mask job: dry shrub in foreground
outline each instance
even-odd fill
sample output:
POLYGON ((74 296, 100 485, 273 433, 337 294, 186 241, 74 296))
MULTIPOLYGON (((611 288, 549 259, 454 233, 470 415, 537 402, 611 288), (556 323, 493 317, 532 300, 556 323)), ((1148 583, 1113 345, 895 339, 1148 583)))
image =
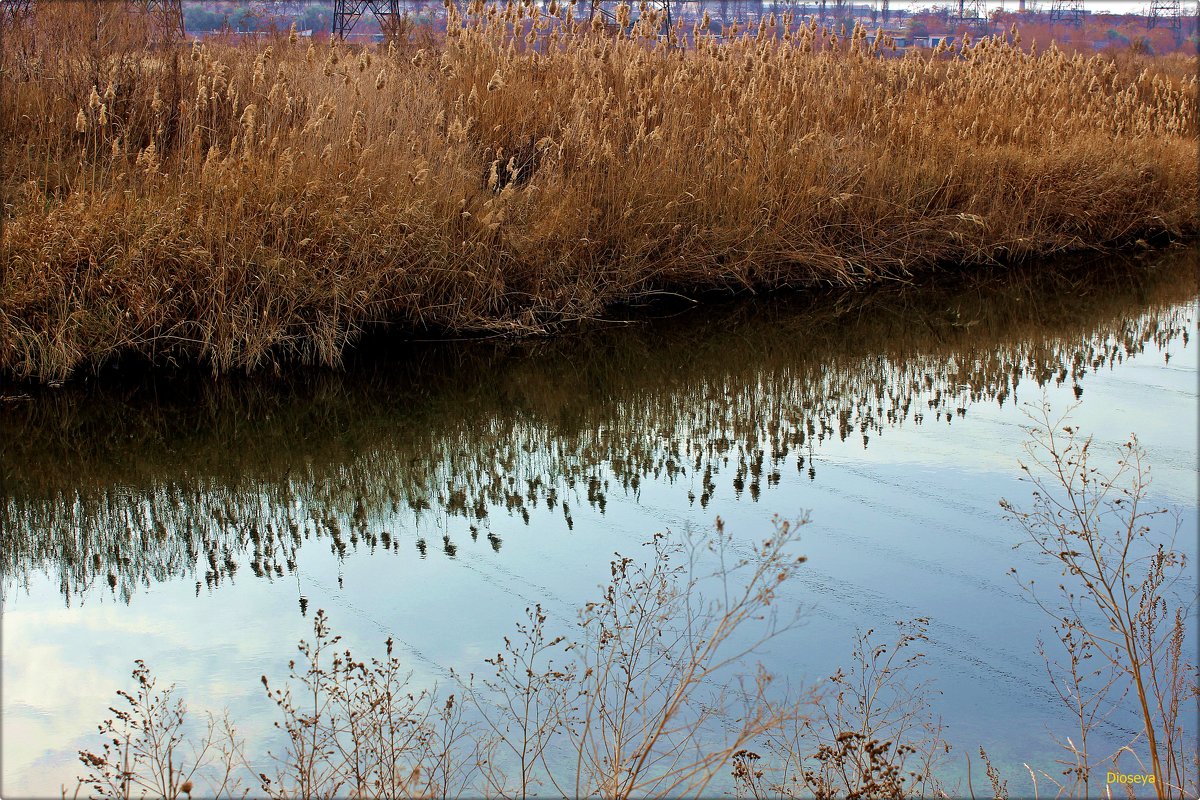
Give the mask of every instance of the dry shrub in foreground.
POLYGON ((1154 785, 1138 787, 1140 792, 1153 792, 1160 798, 1200 798, 1200 762, 1194 725, 1200 713, 1200 668, 1186 660, 1187 617, 1195 614, 1195 584, 1187 585, 1187 554, 1176 541, 1180 523, 1163 525, 1164 509, 1150 506, 1150 472, 1142 446, 1133 434, 1121 447, 1114 470, 1093 466, 1091 437, 1083 437, 1064 415, 1056 419, 1045 403, 1032 415, 1031 440, 1026 449, 1030 463, 1021 465, 1034 489, 1031 509, 1024 512, 1005 500, 1001 506, 1021 525, 1038 554, 1062 567, 1062 579, 1052 597, 1037 589, 1031 579, 1021 585, 1055 621, 1055 632, 1063 647, 1061 661, 1042 651, 1052 684, 1079 724, 1073 735, 1060 738, 1065 751, 1060 778, 1041 773, 1059 796, 1088 797, 1103 791, 1105 771, 1154 776, 1154 785), (1115 710, 1133 705, 1136 736, 1111 752, 1095 742, 1115 710))
POLYGON ((774 606, 779 591, 805 560, 794 554, 800 523, 778 522, 772 537, 750 548, 732 542, 720 524, 712 538, 679 541, 656 535, 645 562, 618 556, 598 599, 582 607, 576 634, 549 635, 541 608, 527 609, 527 621, 491 660, 488 678, 461 677, 450 692, 415 690, 388 640, 386 657, 365 662, 338 646, 323 612, 314 619, 314 641, 302 643, 286 688, 266 690, 280 711, 284 748, 269 767, 250 763, 232 725, 213 725, 195 744, 186 734, 186 711, 168 690, 158 693, 143 664, 133 673, 139 687, 101 728, 108 741, 99 753, 80 753, 91 774, 80 782, 101 797, 128 797, 145 789, 169 799, 193 793, 229 798, 251 793, 275 798, 374 797, 524 797, 537 792, 561 796, 614 798, 700 796, 752 740, 795 720, 802 704, 768 696, 770 678, 750 665, 754 652, 796 620, 774 606))
POLYGON ((870 44, 863 28, 844 38, 786 15, 720 38, 703 25, 671 34, 682 50, 657 41, 649 14, 618 37, 580 23, 561 7, 472 5, 464 16, 452 9, 447 41, 421 47, 399 38, 380 50, 305 43, 284 37, 153 51, 115 3, 40 3, 35 20, 6 37, 2 60, 0 177, 5 201, 0 280, 0 372, 49 381, 125 352, 205 363, 216 372, 295 360, 332 365, 360 331, 378 325, 457 331, 521 332, 597 315, 611 303, 667 291, 862 282, 904 277, 939 264, 992 262, 1195 230, 1196 79, 1193 61, 1091 58, 1022 45, 1016 35, 905 57, 870 44))
POLYGON ((798 716, 762 737, 763 753, 745 750, 735 754, 734 776, 739 797, 763 798, 890 798, 946 796, 936 771, 951 749, 930 702, 934 691, 929 684, 913 677, 926 655, 912 650, 926 640, 927 618, 898 622, 894 642, 879 641, 873 629, 856 634, 849 668, 837 670, 821 688, 824 696, 807 716, 798 716))
MULTIPOLYGON (((1048 655, 1039 640, 1050 683, 1079 726, 1069 733, 1052 732, 1064 752, 1057 775, 1026 764, 1034 796, 1075 797, 1113 796, 1108 774, 1154 776, 1154 782, 1118 785, 1123 794, 1167 798, 1200 798, 1200 768, 1196 722, 1200 708, 1200 670, 1186 660, 1187 618, 1195 613, 1195 585, 1188 586, 1187 555, 1176 543, 1179 525, 1162 525, 1163 509, 1147 508, 1151 483, 1144 450, 1133 435, 1120 449, 1115 469, 1103 470, 1091 462, 1092 441, 1067 423, 1070 412, 1056 418, 1045 403, 1031 415, 1025 475, 1034 488, 1031 511, 1021 511, 1006 500, 1000 504, 1023 529, 1040 557, 1062 569, 1053 598, 1027 580, 1020 584, 1054 621, 1054 630, 1063 647, 1063 661, 1048 655), (1109 750, 1103 749, 1130 719, 1137 733, 1109 750)), ((900 624, 899 639, 891 645, 871 641, 871 632, 858 636, 849 671, 839 670, 826 686, 829 690, 813 712, 767 734, 761 753, 747 750, 735 754, 734 773, 739 796, 755 798, 866 798, 947 797, 936 770, 949 749, 930 706, 930 687, 910 678, 923 656, 908 649, 925 639, 925 619, 900 624)), ((979 757, 994 800, 1008 800, 1007 781, 982 746, 979 757)), ((968 759, 967 792, 975 798, 968 759)))

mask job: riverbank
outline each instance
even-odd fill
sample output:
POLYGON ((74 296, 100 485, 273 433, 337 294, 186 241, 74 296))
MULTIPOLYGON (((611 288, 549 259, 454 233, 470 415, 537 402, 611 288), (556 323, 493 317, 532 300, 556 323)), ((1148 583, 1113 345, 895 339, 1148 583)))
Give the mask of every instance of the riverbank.
POLYGON ((766 26, 724 40, 698 30, 693 48, 667 51, 641 29, 618 39, 523 7, 480 12, 444 43, 406 44, 370 51, 276 39, 234 44, 208 43, 174 56, 145 48, 122 16, 100 8, 91 21, 44 6, 33 26, 8 36, 3 55, 2 167, 5 216, 0 252, 0 375, 51 382, 125 354, 208 366, 216 373, 297 362, 334 365, 363 331, 380 328, 444 332, 534 333, 601 315, 614 304, 657 294, 906 280, 937 268, 1000 262, 1196 233, 1196 59, 1072 57, 1009 37, 927 55, 897 56, 870 43, 864 30, 845 36, 806 25, 766 26))

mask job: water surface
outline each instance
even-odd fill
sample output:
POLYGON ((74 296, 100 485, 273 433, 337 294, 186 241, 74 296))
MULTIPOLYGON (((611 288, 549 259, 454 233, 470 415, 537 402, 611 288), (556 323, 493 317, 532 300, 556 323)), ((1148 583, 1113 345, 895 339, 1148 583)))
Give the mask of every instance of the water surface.
MULTIPOLYGON (((420 683, 446 682, 449 670, 477 671, 527 605, 540 602, 563 625, 595 591, 614 552, 636 554, 655 531, 708 530, 719 515, 746 540, 766 535, 773 517, 813 517, 802 538, 808 562, 786 600, 806 609, 805 624, 762 654, 766 667, 793 683, 816 680, 847 659, 854 631, 921 616, 931 617, 928 672, 957 760, 984 745, 1020 795, 1027 761, 1054 770, 1052 735, 1072 732, 1035 649, 1048 624, 1007 575, 1008 567, 1040 568, 1014 546, 1022 534, 997 507, 1001 496, 1027 504, 1030 488, 1018 480, 1026 405, 1046 399, 1057 412, 1079 402, 1073 420, 1109 449, 1136 431, 1149 452, 1155 501, 1181 510, 1181 541, 1194 554, 1197 522, 1196 261, 1186 254, 959 277, 943 285, 739 300, 622 324, 603 323, 551 341, 373 344, 340 371, 303 371, 276 378, 107 378, 0 403, 3 598, 3 796, 58 796, 60 785, 74 786, 77 750, 98 745, 93 734, 136 657, 146 659, 163 682, 175 682, 194 710, 229 708, 246 736, 266 741, 274 718, 257 679, 265 673, 279 679, 318 607, 363 657, 393 636, 420 683)), ((1117 716, 1108 734, 1119 740, 1125 723, 1117 716)), ((1194 570, 1180 590, 1195 593, 1194 570)))

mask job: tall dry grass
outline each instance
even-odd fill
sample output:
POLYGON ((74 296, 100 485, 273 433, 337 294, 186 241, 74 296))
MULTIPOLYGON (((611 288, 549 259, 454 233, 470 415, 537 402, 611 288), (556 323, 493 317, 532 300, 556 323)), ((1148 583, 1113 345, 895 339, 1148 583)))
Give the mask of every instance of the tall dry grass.
POLYGON ((309 43, 282 36, 247 42, 214 41, 180 50, 153 48, 152 35, 107 2, 40 4, 35 19, 4 37, 0 161, 5 206, 0 279, 0 373, 49 381, 122 353, 201 362, 220 372, 294 360, 330 364, 361 330, 378 325, 457 331, 525 332, 600 313, 612 303, 664 291, 866 283, 944 265, 1001 261, 1197 230, 1195 60, 1085 58, 1021 43, 1017 34, 926 54, 895 55, 859 29, 844 35, 787 17, 719 35, 700 24, 660 41, 650 14, 616 36, 553 2, 548 13, 526 3, 453 9, 445 42, 400 37, 378 50, 309 43))

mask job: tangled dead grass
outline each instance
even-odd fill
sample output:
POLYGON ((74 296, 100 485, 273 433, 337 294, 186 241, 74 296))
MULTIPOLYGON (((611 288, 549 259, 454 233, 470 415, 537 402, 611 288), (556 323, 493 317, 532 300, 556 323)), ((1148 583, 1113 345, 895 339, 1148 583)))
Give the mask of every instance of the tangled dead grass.
POLYGON ((332 365, 359 332, 380 325, 447 331, 530 332, 601 313, 610 304, 665 291, 868 283, 949 264, 989 263, 1196 230, 1196 59, 1088 58, 1021 43, 1018 33, 922 54, 897 54, 863 29, 837 33, 785 15, 744 30, 678 25, 665 40, 648 11, 620 34, 573 19, 571 10, 552 2, 549 13, 525 2, 450 9, 446 41, 406 34, 376 49, 308 43, 286 35, 239 42, 216 40, 178 50, 152 47, 140 25, 111 3, 39 4, 34 20, 4 35, 0 176, 4 205, 0 250, 0 374, 49 381, 125 353, 206 364, 215 372, 297 361, 332 365))

